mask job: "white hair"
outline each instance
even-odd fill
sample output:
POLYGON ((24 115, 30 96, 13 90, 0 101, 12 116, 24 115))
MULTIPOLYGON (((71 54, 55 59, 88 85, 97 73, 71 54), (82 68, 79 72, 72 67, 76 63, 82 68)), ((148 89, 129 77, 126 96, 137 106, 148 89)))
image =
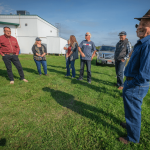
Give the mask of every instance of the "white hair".
POLYGON ((90 35, 91 38, 92 36, 90 32, 86 32, 90 35))

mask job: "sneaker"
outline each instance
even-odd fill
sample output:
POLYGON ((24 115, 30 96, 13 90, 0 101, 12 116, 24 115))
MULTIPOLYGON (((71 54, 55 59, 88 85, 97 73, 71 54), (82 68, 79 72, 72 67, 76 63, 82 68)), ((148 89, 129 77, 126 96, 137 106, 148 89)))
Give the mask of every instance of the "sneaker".
POLYGON ((50 76, 47 74, 45 74, 45 76, 50 76))
POLYGON ((76 78, 72 76, 71 78, 76 78))
POLYGON ((24 82, 28 82, 28 80, 24 79, 23 80, 24 82))
POLYGON ((91 81, 88 81, 89 84, 91 84, 91 81))
POLYGON ((14 81, 10 81, 10 84, 14 84, 14 81))
POLYGON ((77 78, 79 79, 75 79, 78 80, 83 80, 83 78, 77 78))

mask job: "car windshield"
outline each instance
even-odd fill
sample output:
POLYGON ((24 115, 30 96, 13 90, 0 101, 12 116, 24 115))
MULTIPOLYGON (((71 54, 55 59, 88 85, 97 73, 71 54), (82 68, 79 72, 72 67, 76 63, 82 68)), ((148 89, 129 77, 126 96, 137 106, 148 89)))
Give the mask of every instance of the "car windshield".
POLYGON ((110 51, 114 52, 115 51, 115 47, 109 46, 102 46, 100 49, 100 51, 110 51))

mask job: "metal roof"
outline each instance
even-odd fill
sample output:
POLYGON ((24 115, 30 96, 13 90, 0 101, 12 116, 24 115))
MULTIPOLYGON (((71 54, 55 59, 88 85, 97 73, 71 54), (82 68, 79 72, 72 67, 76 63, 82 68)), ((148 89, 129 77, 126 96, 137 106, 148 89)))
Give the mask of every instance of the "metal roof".
POLYGON ((19 26, 20 24, 15 23, 5 22, 0 21, 0 24, 12 25, 19 26))

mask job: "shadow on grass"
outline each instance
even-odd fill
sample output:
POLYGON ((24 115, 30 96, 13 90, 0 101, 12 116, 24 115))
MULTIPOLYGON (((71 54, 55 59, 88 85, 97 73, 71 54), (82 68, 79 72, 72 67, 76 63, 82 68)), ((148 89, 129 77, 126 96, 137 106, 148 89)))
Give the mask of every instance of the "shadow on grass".
MULTIPOLYGON (((54 68, 59 68, 66 69, 66 67, 59 66, 51 65, 46 65, 54 68)), ((111 75, 98 72, 91 71, 91 72, 97 74, 95 73, 100 74, 110 76, 111 76, 111 75)), ((84 69, 84 73, 88 73, 86 71, 87 69, 85 64, 84 69)), ((80 73, 80 69, 76 69, 76 73, 78 70, 80 73)))
POLYGON ((6 139, 5 138, 1 138, 0 141, 0 146, 5 146, 6 144, 6 139))
POLYGON ((42 90, 46 92, 50 92, 51 95, 56 101, 58 103, 62 106, 72 110, 73 111, 83 116, 95 121, 96 122, 102 124, 103 126, 108 128, 108 127, 112 130, 113 130, 119 134, 117 135, 121 135, 120 136, 124 134, 123 132, 118 129, 118 128, 111 124, 105 121, 104 118, 108 118, 113 120, 114 123, 118 124, 122 121, 120 119, 116 118, 113 114, 105 112, 103 109, 97 108, 93 106, 91 106, 80 101, 75 100, 74 98, 75 97, 70 94, 57 90, 51 89, 48 87, 44 87, 42 90))
MULTIPOLYGON (((98 87, 94 85, 90 84, 80 81, 78 81, 74 79, 72 79, 68 77, 68 78, 65 79, 71 80, 72 85, 73 84, 80 84, 89 88, 92 88, 90 89, 97 91, 95 92, 100 92, 107 93, 109 95, 114 97, 115 99, 116 97, 116 93, 120 93, 121 92, 117 90, 115 86, 113 92, 109 92, 107 88, 103 87, 98 87)), ((114 86, 114 82, 106 81, 99 79, 95 79, 97 78, 92 77, 92 80, 100 84, 112 86, 114 86)), ((48 71, 60 74, 63 74, 65 77, 65 73, 63 71, 59 71, 55 69, 49 69, 48 67, 48 71)), ((121 94, 120 96, 122 96, 121 94)))
POLYGON ((27 68, 23 67, 23 71, 24 70, 31 73, 38 74, 38 71, 34 69, 30 68, 27 68))
MULTIPOLYGON (((59 68, 66 69, 66 67, 59 66, 51 65, 46 65, 48 66, 56 68, 59 68)), ((64 66, 65 66, 65 65, 64 64, 64 66)))
MULTIPOLYGON (((90 84, 86 82, 78 81, 76 80, 72 80, 71 83, 74 84, 81 84, 81 85, 92 89, 93 90, 97 91, 95 92, 100 92, 111 96, 115 98, 116 98, 116 93, 119 93, 120 94, 120 91, 117 90, 115 86, 112 93, 111 91, 110 93, 109 89, 105 88, 104 86, 98 87, 94 85, 90 84)), ((112 83, 111 82, 107 82, 102 80, 97 79, 101 85, 102 82, 104 85, 112 85, 112 83)), ((122 95, 123 94, 120 95, 121 97, 122 95)))
MULTIPOLYGON (((10 81, 10 79, 8 77, 7 70, 4 70, 0 69, 0 76, 7 78, 6 79, 10 81)), ((16 79, 20 79, 20 78, 14 75, 12 76, 16 79)), ((12 71, 13 73, 13 70, 12 71)))

